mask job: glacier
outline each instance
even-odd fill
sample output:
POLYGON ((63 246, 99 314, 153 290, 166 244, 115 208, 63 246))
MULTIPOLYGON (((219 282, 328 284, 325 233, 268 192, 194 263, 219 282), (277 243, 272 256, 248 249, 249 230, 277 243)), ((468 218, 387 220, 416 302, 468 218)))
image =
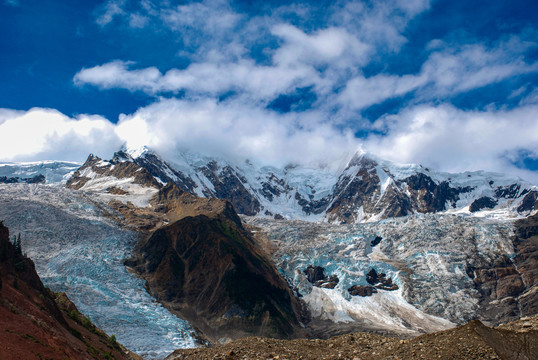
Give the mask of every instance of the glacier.
POLYGON ((30 178, 37 175, 44 175, 47 183, 65 183, 80 166, 81 164, 75 162, 59 161, 49 160, 47 161, 29 162, 7 163, 0 163, 0 176, 25 178, 30 178))
POLYGON ((146 292, 143 280, 130 273, 123 264, 123 260, 130 255, 138 240, 137 234, 120 228, 102 216, 104 204, 96 202, 96 198, 58 186, 27 184, 0 185, 0 218, 10 229, 12 234, 21 233, 23 251, 35 261, 37 271, 46 286, 57 292, 65 292, 81 311, 109 335, 114 334, 120 343, 147 359, 161 359, 177 348, 195 347, 194 331, 187 322, 172 314, 146 292))
POLYGON ((276 250, 273 255, 273 259, 280 271, 303 297, 314 316, 336 322, 353 322, 364 323, 365 327, 374 327, 403 334, 414 334, 444 329, 470 320, 476 316, 480 295, 473 285, 473 280, 469 274, 469 269, 479 268, 495 259, 515 256, 511 239, 513 234, 513 223, 509 221, 497 221, 458 214, 416 214, 405 217, 389 219, 370 223, 341 225, 298 221, 274 220, 256 217, 242 217, 247 223, 272 242, 276 250), (351 296, 346 290, 353 285, 367 286, 366 274, 372 269, 388 275, 400 289, 395 291, 381 290, 369 297, 351 296), (309 283, 303 271, 310 265, 323 267, 327 276, 336 275, 340 280, 334 289, 318 288, 309 283), (379 237, 381 241, 377 245, 373 240, 379 237))

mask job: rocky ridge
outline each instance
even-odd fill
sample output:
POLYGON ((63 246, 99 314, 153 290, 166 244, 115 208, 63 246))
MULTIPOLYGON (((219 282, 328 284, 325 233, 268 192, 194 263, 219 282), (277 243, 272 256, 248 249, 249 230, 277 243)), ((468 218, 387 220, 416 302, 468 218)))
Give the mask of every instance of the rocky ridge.
MULTIPOLYGON (((404 216, 416 213, 461 212, 478 216, 494 216, 509 217, 526 216, 538 209, 538 188, 519 179, 513 179, 499 174, 483 172, 467 172, 459 174, 442 173, 415 165, 400 165, 379 159, 369 153, 359 152, 353 156, 341 170, 288 166, 283 169, 257 166, 248 161, 237 163, 222 159, 211 158, 191 153, 182 154, 172 162, 165 161, 148 148, 132 149, 124 148, 115 154, 112 160, 106 161, 91 156, 68 183, 68 187, 92 190, 97 183, 105 183, 104 179, 128 179, 143 186, 156 187, 160 184, 173 183, 180 189, 193 195, 208 198, 216 197, 230 201, 238 213, 243 215, 316 221, 323 220, 335 223, 356 223, 404 216)), ((110 192, 117 191, 116 186, 126 192, 125 186, 110 185, 110 192)))
POLYGON ((255 334, 284 338, 293 337, 300 333, 301 305, 295 297, 286 282, 272 264, 271 260, 255 243, 228 201, 215 199, 200 199, 179 190, 174 185, 170 184, 161 190, 154 200, 171 224, 162 226, 147 236, 138 246, 134 258, 126 261, 126 265, 132 268, 146 280, 149 292, 173 312, 186 319, 200 331, 200 335, 212 342, 224 341, 255 334))

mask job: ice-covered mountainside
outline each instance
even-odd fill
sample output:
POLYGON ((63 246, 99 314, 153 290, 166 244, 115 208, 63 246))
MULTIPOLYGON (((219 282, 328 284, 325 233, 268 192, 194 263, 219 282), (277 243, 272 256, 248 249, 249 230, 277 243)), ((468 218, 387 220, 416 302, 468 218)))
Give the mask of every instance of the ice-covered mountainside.
POLYGON ((41 161, 39 162, 3 163, 0 163, 0 183, 17 183, 21 182, 32 183, 65 183, 80 166, 80 163, 60 161, 41 161))
POLYGON ((124 258, 129 256, 138 239, 135 233, 124 230, 102 217, 101 207, 107 207, 94 197, 88 197, 83 193, 60 187, 31 184, 0 184, 0 219, 10 227, 12 234, 21 233, 23 251, 33 258, 39 274, 45 285, 56 291, 64 291, 83 313, 109 334, 115 334, 119 342, 147 359, 161 359, 175 349, 195 346, 191 328, 186 322, 173 315, 158 303, 146 292, 143 281, 127 271, 123 263, 124 258))
POLYGON ((247 223, 254 226, 277 247, 273 257, 277 266, 302 295, 315 316, 339 322, 356 322, 366 328, 400 332, 431 331, 450 326, 449 320, 454 323, 463 323, 477 317, 494 324, 528 315, 521 304, 526 298, 535 296, 536 287, 533 281, 527 281, 519 268, 520 255, 513 242, 513 222, 507 221, 501 222, 467 216, 448 214, 419 214, 365 224, 341 225, 295 221, 278 221, 245 216, 247 223), (493 286, 484 294, 482 285, 486 274, 493 277, 493 286))
POLYGON ((213 158, 190 152, 181 153, 171 161, 165 161, 149 149, 144 147, 135 149, 125 148, 115 154, 113 160, 105 161, 91 156, 67 185, 73 188, 90 189, 99 183, 102 191, 105 185, 115 190, 110 180, 148 184, 147 174, 151 175, 155 181, 161 184, 173 182, 181 189, 201 197, 215 197, 229 200, 239 214, 280 219, 295 219, 311 221, 327 221, 333 223, 361 223, 418 213, 454 212, 472 214, 477 217, 512 218, 528 215, 538 209, 538 188, 532 184, 500 174, 479 171, 454 174, 438 172, 418 165, 401 165, 379 159, 370 154, 358 151, 340 170, 330 170, 326 168, 308 168, 301 166, 289 166, 282 168, 259 166, 249 161, 237 162, 220 158, 213 158), (128 172, 124 171, 129 163, 138 165, 136 172, 142 167, 144 176, 133 180, 135 168, 128 172))

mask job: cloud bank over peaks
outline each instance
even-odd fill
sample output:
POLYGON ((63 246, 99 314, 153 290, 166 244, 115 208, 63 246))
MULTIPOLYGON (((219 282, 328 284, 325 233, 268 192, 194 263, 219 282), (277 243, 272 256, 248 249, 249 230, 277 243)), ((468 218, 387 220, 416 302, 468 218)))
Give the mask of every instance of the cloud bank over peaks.
POLYGON ((538 185, 538 172, 516 166, 519 159, 513 157, 523 149, 527 157, 538 159, 538 104, 525 106, 510 110, 464 111, 447 104, 439 106, 421 105, 406 109, 399 114, 382 117, 374 123, 374 128, 384 135, 372 134, 366 139, 364 145, 368 150, 383 158, 402 163, 416 163, 436 169, 451 172, 483 170, 514 174, 538 185))
POLYGON ((352 154, 362 148, 382 158, 401 163, 415 163, 443 171, 456 172, 472 170, 484 170, 501 172, 519 176, 538 185, 538 172, 522 168, 521 163, 538 159, 538 104, 507 110, 471 111, 460 110, 451 105, 421 105, 405 109, 397 114, 384 116, 374 123, 369 135, 359 141, 349 129, 336 126, 327 120, 327 114, 317 111, 283 114, 236 101, 220 101, 209 99, 161 99, 129 115, 122 115, 118 123, 114 124, 101 117, 82 115, 72 119, 51 109, 32 109, 28 111, 0 110, 0 161, 57 159, 62 160, 83 161, 90 152, 108 159, 123 144, 133 147, 145 145, 155 150, 165 158, 173 161, 181 152, 189 151, 240 162, 249 159, 258 164, 282 167, 291 163, 336 170, 352 154))
POLYGON ((331 166, 340 161, 344 155, 359 148, 359 143, 350 130, 339 130, 325 121, 324 113, 312 112, 304 113, 300 116, 293 114, 284 115, 238 102, 219 102, 208 99, 193 101, 173 99, 164 99, 121 119, 117 126, 117 133, 131 147, 147 145, 169 159, 184 151, 194 151, 210 156, 216 156, 240 161, 249 159, 261 165, 284 166, 291 163, 302 164, 309 166, 331 166))

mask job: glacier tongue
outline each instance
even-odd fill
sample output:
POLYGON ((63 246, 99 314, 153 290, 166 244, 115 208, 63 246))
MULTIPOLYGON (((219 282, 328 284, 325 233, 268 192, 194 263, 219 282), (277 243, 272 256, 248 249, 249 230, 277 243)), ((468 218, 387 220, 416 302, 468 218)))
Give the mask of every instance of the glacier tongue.
POLYGON ((161 359, 176 349, 196 346, 189 324, 173 315, 146 292, 143 281, 127 271, 122 262, 130 253, 137 241, 136 234, 122 230, 101 217, 97 204, 82 197, 80 193, 58 187, 17 184, 19 185, 0 185, 0 217, 11 230, 12 234, 22 233, 23 249, 35 262, 37 270, 45 285, 56 291, 64 291, 77 306, 79 310, 110 335, 115 334, 120 343, 147 359, 161 359))

